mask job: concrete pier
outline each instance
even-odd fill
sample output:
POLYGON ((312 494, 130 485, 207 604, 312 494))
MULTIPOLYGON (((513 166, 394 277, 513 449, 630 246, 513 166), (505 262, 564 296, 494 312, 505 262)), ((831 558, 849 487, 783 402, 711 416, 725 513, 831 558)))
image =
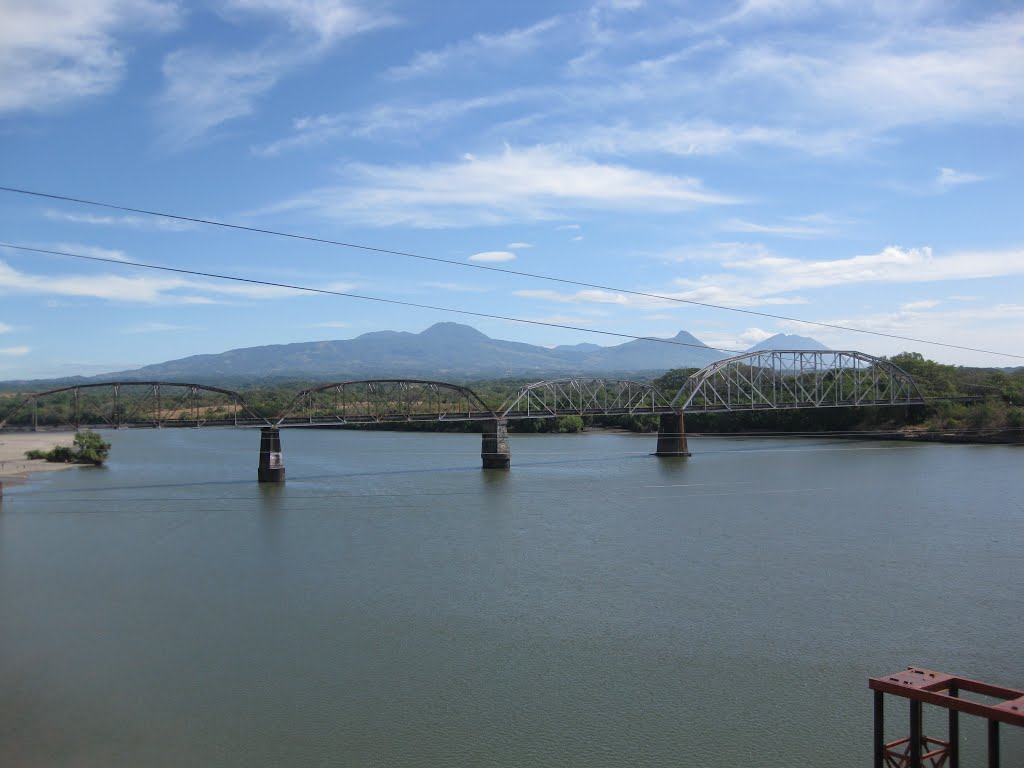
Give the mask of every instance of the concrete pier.
POLYGON ((691 455, 688 449, 684 423, 684 417, 682 412, 677 413, 661 414, 655 455, 661 457, 687 457, 691 455))
POLYGON ((266 427, 261 429, 261 440, 258 473, 258 482, 263 483, 279 483, 285 481, 285 468, 283 464, 279 429, 275 427, 266 427))
POLYGON ((481 451, 482 465, 484 469, 510 469, 511 455, 508 440, 507 419, 498 419, 493 421, 484 422, 484 428, 482 436, 481 451))

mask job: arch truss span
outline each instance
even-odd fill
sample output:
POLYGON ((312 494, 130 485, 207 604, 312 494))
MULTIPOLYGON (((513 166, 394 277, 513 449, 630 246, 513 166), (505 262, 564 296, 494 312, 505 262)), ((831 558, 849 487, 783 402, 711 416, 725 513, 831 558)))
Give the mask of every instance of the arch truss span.
POLYGON ((670 413, 675 410, 664 395, 653 385, 629 380, 598 378, 593 379, 575 378, 563 378, 532 383, 522 388, 505 402, 500 411, 502 418, 542 418, 566 415, 621 415, 670 413))
POLYGON ((240 394, 231 390, 193 383, 150 381, 127 381, 81 384, 34 393, 15 401, 5 413, 0 403, 0 428, 38 428, 43 427, 79 429, 90 427, 99 429, 142 428, 267 425, 268 421, 254 411, 240 394))
POLYGON ((898 366, 884 359, 854 351, 763 350, 728 358, 710 365, 690 376, 671 404, 685 412, 700 412, 920 404, 924 400, 913 378, 898 366))
POLYGON ((438 381, 399 379, 377 379, 337 382, 305 390, 296 395, 277 418, 277 425, 324 424, 358 424, 427 421, 471 421, 495 419, 496 413, 469 388, 438 381))

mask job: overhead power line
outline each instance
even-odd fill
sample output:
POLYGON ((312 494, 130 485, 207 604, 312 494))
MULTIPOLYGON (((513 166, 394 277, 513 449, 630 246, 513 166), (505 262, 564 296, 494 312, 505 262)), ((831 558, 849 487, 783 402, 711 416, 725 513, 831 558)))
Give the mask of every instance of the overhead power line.
POLYGON ((123 267, 130 266, 139 268, 236 282, 260 286, 287 289, 303 292, 349 298, 395 305, 540 326, 579 331, 632 340, 642 340, 677 346, 738 354, 742 354, 743 350, 735 350, 654 337, 648 337, 556 323, 426 304, 293 284, 268 281, 223 274, 156 265, 143 262, 122 260, 12 244, 0 242, 0 248, 5 248, 111 264, 123 267))
MULTIPOLYGON (((98 207, 125 212, 235 230, 408 258, 587 288, 611 291, 634 296, 725 311, 898 340, 947 348, 1019 359, 1024 359, 1024 355, 1020 355, 871 330, 827 322, 807 320, 794 317, 627 289, 548 275, 460 261, 297 233, 158 211, 57 194, 4 186, 0 186, 0 191, 16 194, 98 207)), ((537 324, 616 336, 657 340, 650 337, 638 337, 548 323, 535 322, 537 324)), ((407 305, 522 322, 534 322, 451 309, 409 304, 407 305)), ((370 298, 346 294, 342 294, 356 298, 370 298)), ((672 342, 684 346, 697 346, 676 342, 672 342)), ((397 305, 405 302, 391 301, 397 305)), ((263 285, 276 285, 268 282, 263 285)), ((388 301, 383 299, 369 300, 388 301)))

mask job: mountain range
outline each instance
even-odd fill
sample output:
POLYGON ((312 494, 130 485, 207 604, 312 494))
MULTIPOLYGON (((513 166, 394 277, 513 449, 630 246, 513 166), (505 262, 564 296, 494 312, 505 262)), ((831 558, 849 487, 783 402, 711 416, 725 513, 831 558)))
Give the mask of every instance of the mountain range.
MULTIPOLYGON (((457 381, 518 376, 558 376, 660 373, 673 368, 702 367, 729 355, 707 346, 685 330, 668 340, 633 340, 614 346, 604 347, 588 343, 550 348, 491 338, 469 326, 444 321, 417 333, 388 331, 372 332, 347 340, 308 342, 241 348, 215 354, 198 355, 75 381, 148 380, 214 382, 272 379, 340 380, 370 378, 427 378, 457 381)), ((763 341, 750 349, 828 349, 811 338, 779 334, 763 341)))

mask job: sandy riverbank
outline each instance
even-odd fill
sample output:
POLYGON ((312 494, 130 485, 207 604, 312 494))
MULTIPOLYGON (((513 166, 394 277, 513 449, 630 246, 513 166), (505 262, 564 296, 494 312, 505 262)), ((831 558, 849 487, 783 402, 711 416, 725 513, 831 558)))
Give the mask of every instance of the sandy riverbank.
POLYGON ((58 446, 71 446, 74 438, 74 432, 36 432, 32 433, 0 433, 0 482, 11 484, 22 481, 32 472, 63 470, 76 465, 60 463, 51 463, 44 460, 29 460, 25 458, 25 452, 33 449, 48 450, 58 446))

